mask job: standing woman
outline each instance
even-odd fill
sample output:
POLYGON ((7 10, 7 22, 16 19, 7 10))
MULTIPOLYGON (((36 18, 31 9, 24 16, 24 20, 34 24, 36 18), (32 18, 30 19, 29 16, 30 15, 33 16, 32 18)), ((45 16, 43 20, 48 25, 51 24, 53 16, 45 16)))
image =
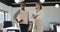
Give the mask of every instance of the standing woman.
POLYGON ((14 18, 17 22, 17 24, 18 22, 21 29, 21 32, 27 32, 28 24, 28 13, 25 9, 26 4, 25 4, 24 0, 23 3, 22 1, 20 7, 21 5, 21 9, 17 12, 15 13, 14 18))
POLYGON ((37 2, 35 6, 36 7, 36 11, 34 11, 32 15, 34 22, 33 32, 43 32, 43 24, 41 14, 42 7, 40 3, 41 2, 37 2))

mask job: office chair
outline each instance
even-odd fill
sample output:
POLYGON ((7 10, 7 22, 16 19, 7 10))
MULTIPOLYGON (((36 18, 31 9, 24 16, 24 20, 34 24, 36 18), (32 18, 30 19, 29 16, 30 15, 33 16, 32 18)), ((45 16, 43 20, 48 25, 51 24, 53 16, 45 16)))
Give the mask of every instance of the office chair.
POLYGON ((32 32, 33 24, 33 22, 31 21, 29 21, 29 32, 32 32))
POLYGON ((4 28, 11 27, 12 25, 12 21, 4 21, 3 29, 4 28))

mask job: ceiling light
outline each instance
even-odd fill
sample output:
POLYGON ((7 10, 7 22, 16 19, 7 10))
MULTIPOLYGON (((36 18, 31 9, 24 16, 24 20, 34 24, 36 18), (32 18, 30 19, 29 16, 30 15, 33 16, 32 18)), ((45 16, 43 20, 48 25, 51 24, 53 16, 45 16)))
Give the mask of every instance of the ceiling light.
POLYGON ((40 0, 41 3, 44 3, 46 1, 44 0, 40 0))
POLYGON ((58 8, 59 8, 59 4, 56 4, 55 7, 58 8))
POLYGON ((25 0, 13 0, 17 3, 24 1, 25 0))
POLYGON ((16 3, 19 3, 20 0, 15 0, 16 3))

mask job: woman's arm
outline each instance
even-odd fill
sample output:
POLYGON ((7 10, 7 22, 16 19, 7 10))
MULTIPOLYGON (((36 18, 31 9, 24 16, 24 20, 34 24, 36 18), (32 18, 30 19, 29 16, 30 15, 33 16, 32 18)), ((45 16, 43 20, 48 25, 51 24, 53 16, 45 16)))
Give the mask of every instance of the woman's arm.
POLYGON ((23 19, 20 19, 20 22, 18 19, 14 19, 19 23, 23 22, 23 19))
POLYGON ((18 10, 13 17, 14 17, 15 20, 18 21, 17 17, 20 12, 20 10, 18 10))
POLYGON ((35 19, 40 15, 36 15, 32 14, 33 18, 35 19))

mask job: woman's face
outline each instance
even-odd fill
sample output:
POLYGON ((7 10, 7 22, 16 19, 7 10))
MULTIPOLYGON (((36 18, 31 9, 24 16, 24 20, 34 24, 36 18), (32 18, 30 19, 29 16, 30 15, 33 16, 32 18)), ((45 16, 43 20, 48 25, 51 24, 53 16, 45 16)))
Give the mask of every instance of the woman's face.
POLYGON ((36 5, 36 9, 39 10, 40 10, 40 4, 37 3, 36 5))

